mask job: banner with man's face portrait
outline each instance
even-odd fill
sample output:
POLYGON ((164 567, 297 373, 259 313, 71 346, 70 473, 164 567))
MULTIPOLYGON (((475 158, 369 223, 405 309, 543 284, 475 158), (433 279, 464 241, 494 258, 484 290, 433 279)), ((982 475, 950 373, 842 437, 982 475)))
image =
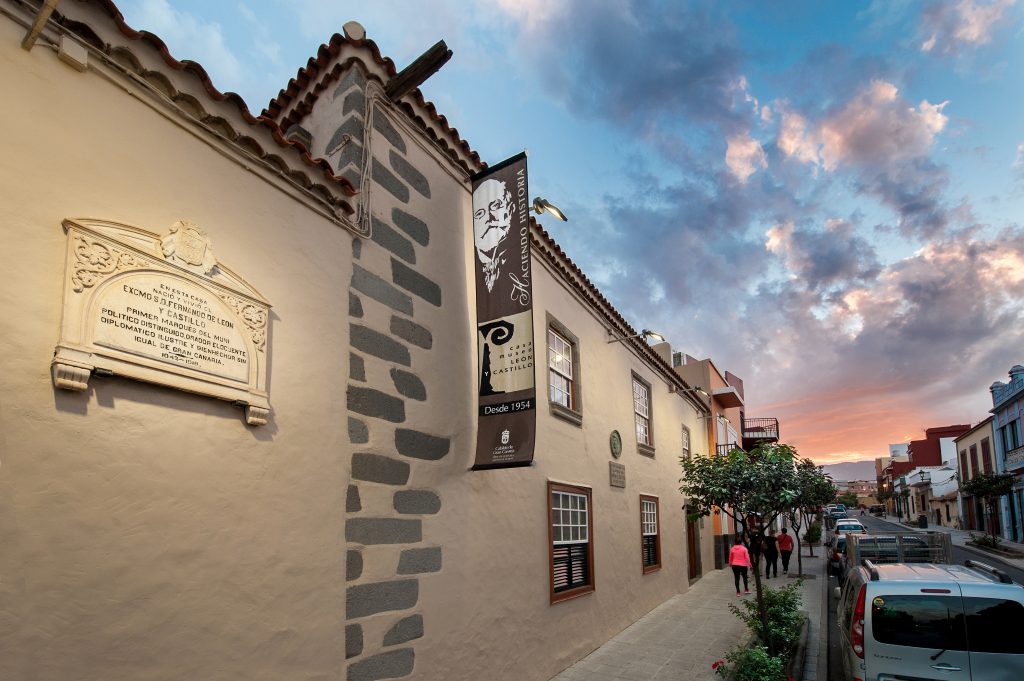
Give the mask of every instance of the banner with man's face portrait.
POLYGON ((528 190, 525 152, 472 177, 472 199, 476 292, 478 358, 478 434, 474 469, 495 468, 528 465, 532 462, 535 442, 536 408, 532 304, 532 269, 529 228, 530 204, 528 190))

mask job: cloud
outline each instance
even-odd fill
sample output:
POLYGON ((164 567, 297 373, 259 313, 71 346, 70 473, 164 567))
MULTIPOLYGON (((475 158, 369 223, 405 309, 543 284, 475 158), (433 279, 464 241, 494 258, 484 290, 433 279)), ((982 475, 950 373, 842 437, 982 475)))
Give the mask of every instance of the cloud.
POLYGON ((766 232, 765 250, 780 257, 793 278, 799 280, 808 290, 815 291, 838 285, 842 291, 848 288, 854 283, 870 281, 878 275, 881 269, 874 247, 865 239, 856 235, 852 224, 842 219, 828 219, 822 229, 797 229, 792 221, 775 225, 766 232))
POLYGON ((747 133, 742 133, 728 137, 725 159, 726 165, 731 173, 741 184, 745 184, 749 177, 759 168, 767 168, 767 159, 764 151, 760 144, 747 133))
POLYGON ((999 27, 1005 24, 1002 17, 1006 11, 1015 4, 1016 0, 996 0, 988 2, 982 2, 974 0, 960 0, 956 2, 934 2, 921 15, 921 31, 928 36, 921 44, 921 51, 938 53, 944 55, 952 55, 988 44, 999 27))

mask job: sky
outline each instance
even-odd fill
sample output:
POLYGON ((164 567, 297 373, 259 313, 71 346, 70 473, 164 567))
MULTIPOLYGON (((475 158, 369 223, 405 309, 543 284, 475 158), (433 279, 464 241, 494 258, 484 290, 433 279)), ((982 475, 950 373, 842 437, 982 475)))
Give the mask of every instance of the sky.
POLYGON ((886 456, 888 444, 922 438, 925 427, 981 421, 991 406, 988 388, 1024 357, 1024 194, 1024 3, 1015 0, 698 2, 625 0, 377 0, 351 3, 334 0, 123 0, 117 3, 130 26, 160 35, 176 58, 200 62, 221 91, 237 91, 257 114, 344 23, 355 19, 400 70, 441 38, 455 56, 420 90, 490 165, 528 149, 531 191, 562 208, 570 222, 541 217, 540 222, 634 327, 659 330, 674 347, 744 379, 748 417, 778 417, 782 439, 821 464, 886 456))

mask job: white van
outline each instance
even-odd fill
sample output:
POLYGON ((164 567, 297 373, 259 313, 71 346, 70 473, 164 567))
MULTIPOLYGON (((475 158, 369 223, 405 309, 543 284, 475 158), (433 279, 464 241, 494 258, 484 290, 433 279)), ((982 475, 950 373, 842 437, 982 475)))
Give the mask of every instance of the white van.
POLYGON ((1019 631, 1024 620, 1024 587, 1014 583, 1004 572, 969 559, 963 566, 903 563, 876 565, 865 559, 862 565, 849 570, 845 585, 839 590, 837 621, 844 681, 893 681, 899 679, 957 681, 1021 681, 1024 677, 1024 638, 1019 631))

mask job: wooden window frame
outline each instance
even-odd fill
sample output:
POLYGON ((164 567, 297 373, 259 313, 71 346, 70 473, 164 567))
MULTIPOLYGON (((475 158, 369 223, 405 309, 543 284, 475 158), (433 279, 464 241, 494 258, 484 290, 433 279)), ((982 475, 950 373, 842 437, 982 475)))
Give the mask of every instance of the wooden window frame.
POLYGON ((661 547, 661 539, 660 506, 658 497, 649 495, 640 495, 640 534, 641 562, 643 575, 660 570, 662 566, 661 547), (653 535, 645 534, 644 502, 654 503, 655 532, 653 535), (654 536, 655 553, 655 563, 646 566, 643 559, 645 546, 645 536, 654 536))
POLYGON ((978 449, 976 444, 971 444, 968 448, 972 473, 971 478, 978 476, 980 472, 980 469, 978 455, 978 449))
POLYGON ((992 460, 992 450, 989 438, 985 436, 980 442, 981 469, 984 474, 991 474, 994 470, 994 463, 992 460))
POLYGON ((549 481, 547 487, 546 503, 547 507, 549 560, 548 564, 550 604, 553 604, 576 598, 591 593, 595 590, 593 514, 592 488, 549 481), (555 562, 554 517, 553 496, 555 492, 584 496, 587 500, 587 579, 586 583, 574 588, 556 592, 554 576, 555 562))
POLYGON ((634 433, 639 453, 645 456, 654 457, 656 451, 653 433, 653 394, 652 385, 641 377, 636 372, 632 372, 631 388, 632 408, 634 416, 634 433), (647 392, 647 413, 646 418, 637 411, 635 384, 641 385, 647 392), (637 432, 638 418, 645 418, 648 438, 648 442, 641 442, 637 432))
POLYGON ((692 454, 692 433, 689 427, 685 423, 682 427, 682 437, 684 446, 683 449, 683 457, 689 460, 692 454))
MULTIPOLYGON (((571 408, 551 399, 551 384, 550 377, 553 370, 550 366, 550 359, 547 360, 548 376, 547 389, 549 408, 551 414, 577 426, 582 426, 582 398, 580 364, 580 346, 578 337, 571 333, 567 327, 548 313, 546 341, 548 356, 551 350, 551 341, 550 334, 553 333, 570 346, 572 353, 571 401, 571 408)), ((564 375, 556 371, 560 376, 564 375)))

